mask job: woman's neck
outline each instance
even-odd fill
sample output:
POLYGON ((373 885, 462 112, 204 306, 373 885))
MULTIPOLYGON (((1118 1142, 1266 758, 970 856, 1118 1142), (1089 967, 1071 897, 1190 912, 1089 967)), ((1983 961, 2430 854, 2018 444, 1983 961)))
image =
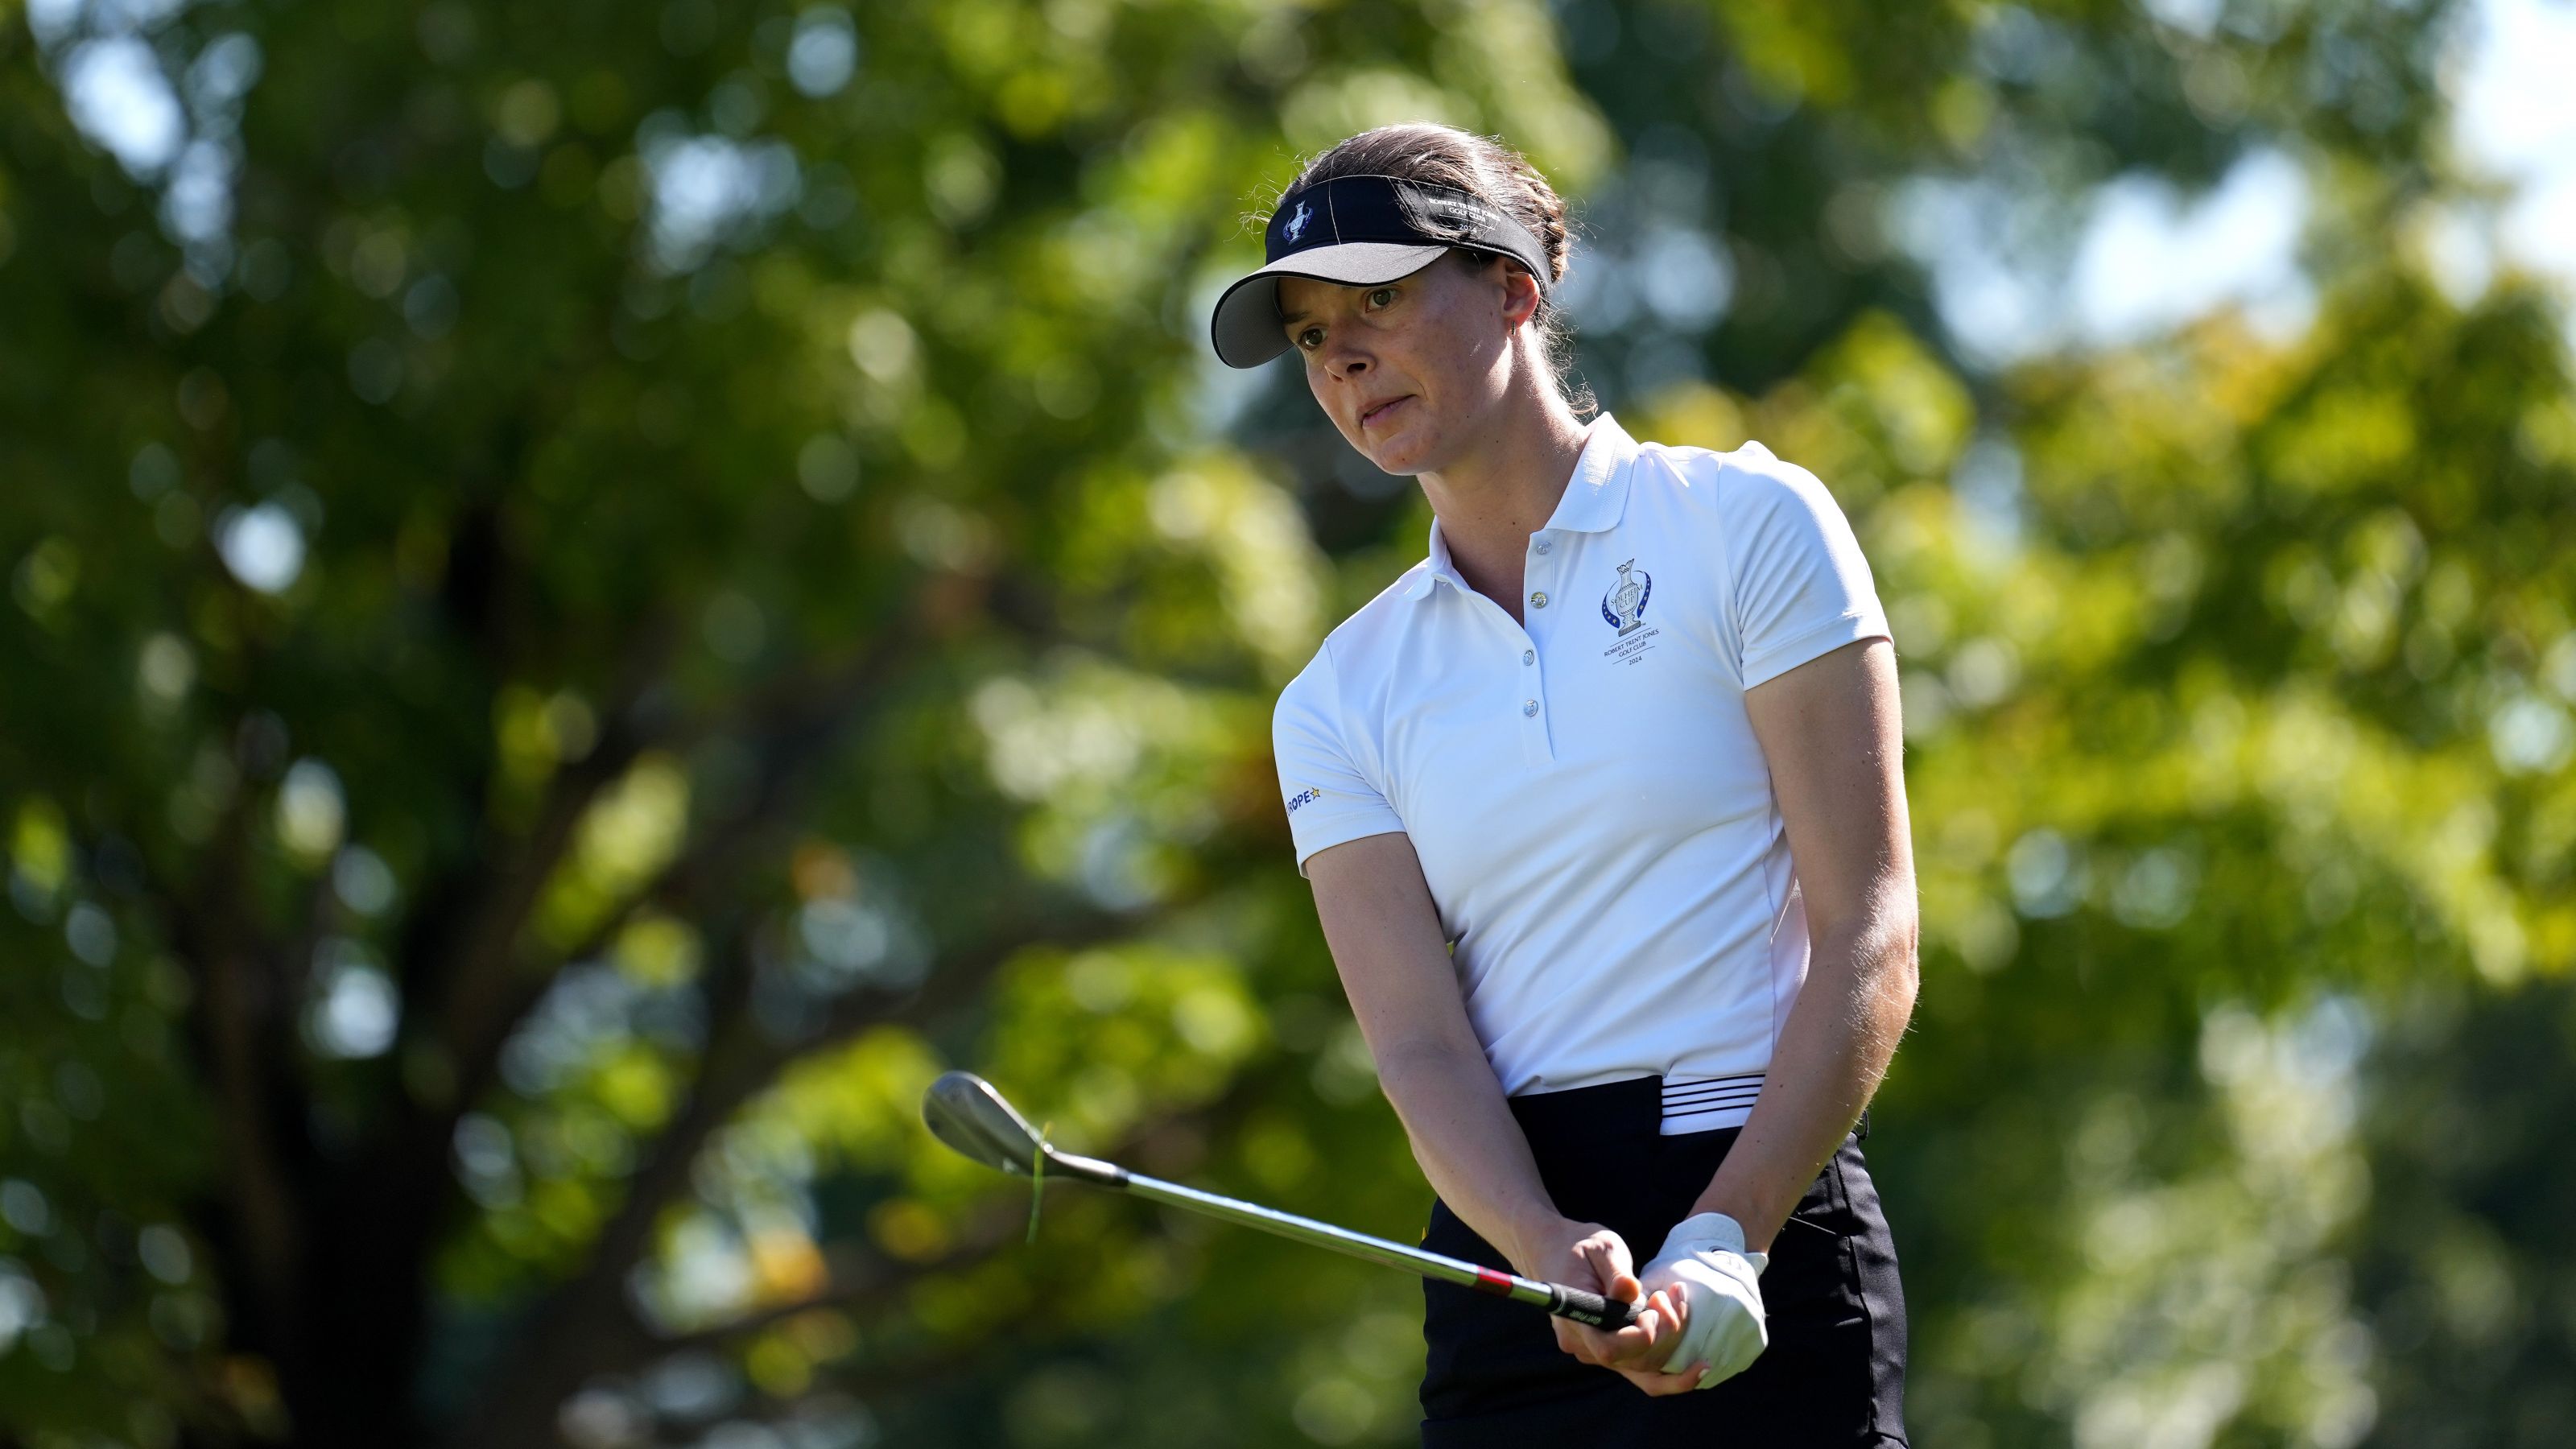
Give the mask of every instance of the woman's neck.
POLYGON ((1502 605, 1516 620, 1521 619, 1521 584, 1529 537, 1552 517, 1580 457, 1588 429, 1552 392, 1534 405, 1499 408, 1500 425, 1481 429, 1474 443, 1442 469, 1417 475, 1437 517, 1454 566, 1469 585, 1502 605))

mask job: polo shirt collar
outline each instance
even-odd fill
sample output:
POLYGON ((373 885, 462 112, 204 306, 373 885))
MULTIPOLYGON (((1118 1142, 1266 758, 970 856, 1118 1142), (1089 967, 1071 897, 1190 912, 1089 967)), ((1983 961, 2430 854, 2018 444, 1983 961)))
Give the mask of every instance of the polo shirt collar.
MULTIPOLYGON (((1603 412, 1592 421, 1572 476, 1545 528, 1549 531, 1589 533, 1608 531, 1622 518, 1637 445, 1611 413, 1603 412)), ((1464 583, 1455 571, 1436 515, 1429 532, 1427 565, 1405 591, 1406 597, 1417 600, 1428 594, 1436 580, 1464 589, 1464 583)))

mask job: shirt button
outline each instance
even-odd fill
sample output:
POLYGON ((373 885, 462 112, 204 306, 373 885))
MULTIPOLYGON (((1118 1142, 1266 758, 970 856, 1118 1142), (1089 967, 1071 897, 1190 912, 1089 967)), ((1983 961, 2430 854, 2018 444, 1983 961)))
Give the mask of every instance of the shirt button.
POLYGON ((1543 556, 1550 552, 1552 545, 1549 540, 1541 539, 1535 543, 1535 551, 1543 556))
POLYGON ((1539 707, 1537 701, 1533 700, 1524 701, 1522 712, 1525 717, 1533 717, 1537 714, 1539 707))
POLYGON ((1532 592, 1531 602, 1534 607, 1543 608, 1547 606, 1548 598, 1544 591, 1532 592))
POLYGON ((1534 650, 1525 650, 1523 654, 1523 662, 1525 666, 1534 664, 1534 650))

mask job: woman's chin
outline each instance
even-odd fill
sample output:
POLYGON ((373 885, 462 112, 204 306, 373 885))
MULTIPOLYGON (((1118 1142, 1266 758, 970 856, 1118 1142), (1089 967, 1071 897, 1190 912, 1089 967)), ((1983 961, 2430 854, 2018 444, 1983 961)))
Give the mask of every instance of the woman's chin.
POLYGON ((1370 455, 1370 461, 1382 472, 1392 476, 1412 476, 1424 470, 1416 463, 1412 462, 1407 454, 1401 450, 1380 449, 1370 455))
POLYGON ((1426 470, 1425 453, 1419 429, 1403 428, 1384 436, 1370 438, 1360 450, 1380 470, 1391 475, 1412 475, 1426 470))

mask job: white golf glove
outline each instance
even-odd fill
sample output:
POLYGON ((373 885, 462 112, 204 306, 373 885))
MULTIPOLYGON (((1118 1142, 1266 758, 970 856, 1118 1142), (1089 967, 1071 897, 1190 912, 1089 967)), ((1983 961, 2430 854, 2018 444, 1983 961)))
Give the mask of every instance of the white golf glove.
POLYGON ((1768 1345, 1766 1318, 1757 1278, 1767 1265, 1767 1254, 1746 1252, 1743 1229, 1730 1215, 1708 1211, 1683 1220, 1672 1229, 1658 1255, 1639 1272, 1643 1297, 1667 1288, 1686 1301, 1686 1328, 1662 1370, 1676 1373, 1703 1359, 1710 1365, 1695 1387, 1704 1390, 1744 1370, 1768 1345))

